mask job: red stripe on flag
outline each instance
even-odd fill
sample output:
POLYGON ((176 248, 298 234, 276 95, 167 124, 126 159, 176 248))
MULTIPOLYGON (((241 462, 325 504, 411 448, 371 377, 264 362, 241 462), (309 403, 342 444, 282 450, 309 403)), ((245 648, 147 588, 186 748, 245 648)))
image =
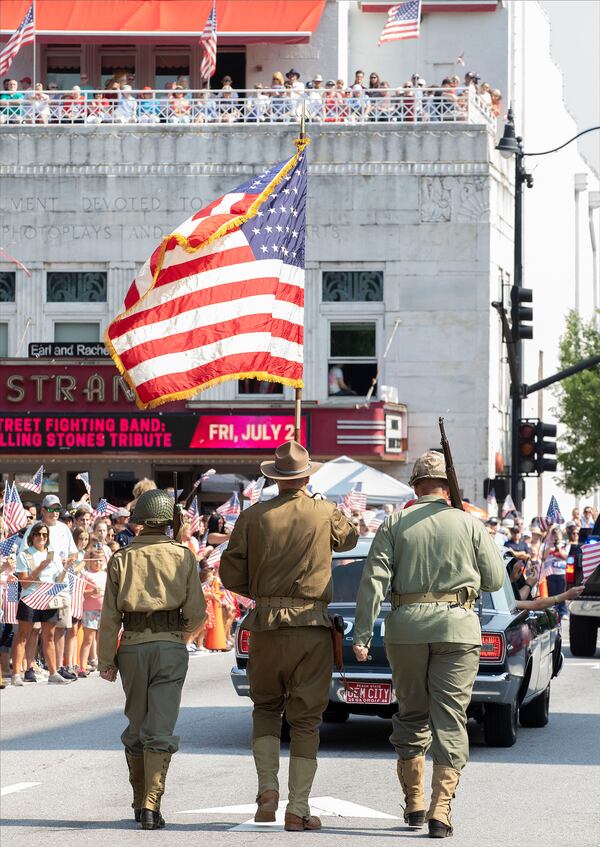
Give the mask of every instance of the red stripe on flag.
POLYGON ((285 359, 271 356, 268 352, 247 353, 224 357, 186 372, 166 375, 140 384, 137 389, 140 400, 144 403, 152 401, 155 397, 179 393, 224 376, 248 373, 268 373, 273 376, 296 381, 302 379, 302 364, 285 359))
POLYGON ((233 247, 233 248, 203 256, 189 259, 162 269, 158 275, 155 287, 162 286, 184 278, 222 267, 254 261, 255 257, 249 246, 233 247))

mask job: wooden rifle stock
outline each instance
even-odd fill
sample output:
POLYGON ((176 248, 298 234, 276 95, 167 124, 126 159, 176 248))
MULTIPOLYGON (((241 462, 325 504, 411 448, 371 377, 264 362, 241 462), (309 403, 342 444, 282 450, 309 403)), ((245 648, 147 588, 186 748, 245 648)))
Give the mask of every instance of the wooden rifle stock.
POLYGON ((461 496, 452 457, 450 446, 445 433, 444 422, 444 418, 439 416, 439 424, 441 436, 441 445, 445 459, 446 471, 451 503, 453 507, 464 511, 464 507, 461 496))

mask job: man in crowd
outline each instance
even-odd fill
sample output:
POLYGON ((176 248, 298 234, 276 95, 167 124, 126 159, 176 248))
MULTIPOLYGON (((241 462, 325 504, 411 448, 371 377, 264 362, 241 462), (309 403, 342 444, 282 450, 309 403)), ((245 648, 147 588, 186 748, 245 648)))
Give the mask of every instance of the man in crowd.
POLYGON ((133 806, 136 818, 145 830, 161 829, 165 824, 159 810, 172 754, 178 750, 179 738, 173 734, 188 666, 187 640, 199 629, 205 618, 205 603, 198 576, 195 557, 190 550, 167 537, 166 531, 173 518, 174 501, 166 492, 155 489, 142 494, 135 505, 132 520, 143 529, 127 546, 114 554, 109 563, 99 631, 98 657, 100 676, 107 681, 114 681, 119 671, 126 698, 125 713, 129 723, 122 735, 133 793, 133 806), (124 629, 117 652, 120 626, 124 629))
POLYGON ((430 837, 445 837, 452 834, 451 803, 468 756, 467 709, 479 663, 481 636, 479 619, 472 607, 480 591, 495 591, 503 584, 504 562, 483 524, 471 515, 448 505, 449 491, 444 456, 432 450, 416 460, 409 482, 418 497, 414 504, 387 518, 375 537, 364 568, 357 601, 353 652, 361 663, 367 660, 375 620, 391 584, 392 611, 385 621, 385 645, 398 701, 398 712, 394 715, 391 741, 398 756, 397 770, 405 799, 405 822, 414 827, 422 826, 427 816, 430 837), (426 816, 424 791, 425 755, 430 748, 433 760, 432 797, 426 816))
POLYGON ((244 628, 252 632, 248 676, 253 709, 253 754, 258 777, 256 822, 274 821, 279 799, 278 779, 281 729, 284 707, 291 734, 288 795, 284 826, 287 831, 315 830, 321 827, 320 819, 310 815, 309 795, 316 771, 320 722, 328 700, 333 654, 328 605, 332 598, 331 550, 350 550, 357 544, 358 532, 333 504, 310 496, 306 488, 309 478, 321 465, 311 461, 308 452, 293 440, 280 445, 275 452, 275 460, 261 463, 261 474, 278 482, 279 495, 272 500, 256 504, 242 512, 235 524, 228 546, 221 559, 220 573, 223 584, 227 589, 255 600, 256 607, 244 621, 244 628))

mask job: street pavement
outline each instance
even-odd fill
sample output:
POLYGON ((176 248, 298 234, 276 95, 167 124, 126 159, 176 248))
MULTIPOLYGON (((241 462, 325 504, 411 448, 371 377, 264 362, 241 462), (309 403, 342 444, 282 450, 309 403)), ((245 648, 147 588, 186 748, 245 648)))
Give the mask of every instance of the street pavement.
MULTIPOLYGON (((2 847, 57 845, 61 847, 127 847, 145 842, 170 847, 205 845, 281 845, 282 841, 349 847, 427 843, 426 830, 408 831, 402 821, 394 759, 388 740, 390 723, 376 718, 352 717, 347 724, 322 727, 320 765, 313 791, 313 811, 319 810, 324 824, 321 833, 286 834, 278 824, 260 828, 251 823, 256 786, 250 753, 251 715, 250 702, 235 695, 228 677, 234 654, 199 654, 191 658, 178 727, 182 748, 173 761, 162 806, 168 828, 160 832, 143 833, 131 819, 129 783, 119 736, 124 727, 121 685, 105 683, 96 675, 61 688, 40 683, 1 691, 2 743, 1 763, 2 847)), ((470 725, 471 760, 463 775, 454 806, 454 847, 501 847, 505 845, 595 847, 600 843, 600 650, 593 660, 574 659, 566 646, 564 671, 552 684, 551 719, 546 729, 520 729, 516 745, 509 749, 487 748, 477 725, 470 725)), ((283 788, 287 766, 284 758, 280 775, 283 788)))

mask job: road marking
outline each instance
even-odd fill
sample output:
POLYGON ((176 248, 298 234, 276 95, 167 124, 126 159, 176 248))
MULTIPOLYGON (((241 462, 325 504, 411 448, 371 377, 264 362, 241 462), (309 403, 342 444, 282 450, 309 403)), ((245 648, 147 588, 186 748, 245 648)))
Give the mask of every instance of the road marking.
POLYGON ((600 669, 600 662, 589 662, 583 661, 576 659, 565 659, 565 664, 576 667, 590 667, 594 669, 600 669))
POLYGON ((0 789, 0 796, 4 796, 24 790, 30 788, 34 787, 42 783, 36 782, 24 782, 22 783, 18 783, 4 787, 5 788, 0 789))
MULTIPOLYGON (((334 797, 327 796, 323 797, 310 798, 311 812, 326 817, 346 817, 367 819, 398 820, 396 816, 334 797)), ((271 823, 255 823, 253 817, 234 827, 229 831, 269 831, 283 829, 285 809, 285 801, 282 800, 276 816, 276 821, 271 823)), ((246 804, 181 811, 181 814, 254 814, 256 808, 256 804, 246 804)))

